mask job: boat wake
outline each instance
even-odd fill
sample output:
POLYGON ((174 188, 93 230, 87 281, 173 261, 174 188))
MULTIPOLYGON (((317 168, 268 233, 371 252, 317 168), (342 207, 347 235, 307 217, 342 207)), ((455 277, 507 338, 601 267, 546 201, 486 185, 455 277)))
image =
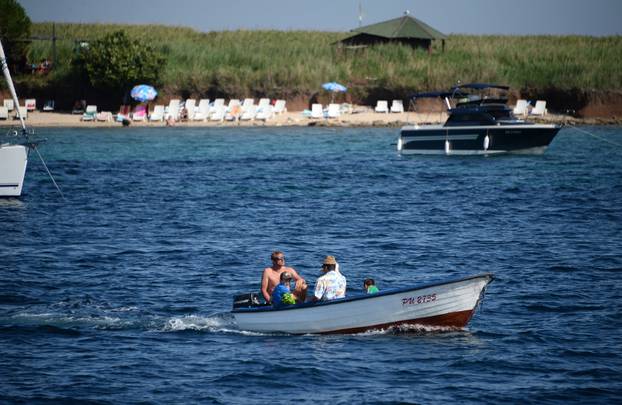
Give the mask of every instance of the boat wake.
POLYGON ((167 320, 161 331, 164 332, 195 331, 220 332, 224 332, 235 331, 235 323, 232 317, 228 313, 224 312, 205 316, 199 315, 189 315, 178 317, 174 317, 167 320))
POLYGON ((461 332, 467 330, 464 328, 436 326, 413 324, 411 325, 401 325, 388 328, 371 330, 355 334, 359 336, 378 335, 423 335, 453 332, 461 332))
POLYGON ((169 317, 143 313, 135 307, 109 309, 104 311, 75 311, 58 311, 58 308, 47 308, 44 312, 31 311, 17 312, 7 316, 0 316, 0 330, 18 332, 46 331, 57 333, 64 332, 69 335, 77 335, 86 330, 106 330, 113 331, 132 330, 148 332, 173 333, 188 331, 215 333, 250 335, 267 335, 262 333, 239 330, 232 316, 227 312, 214 313, 206 315, 196 314, 169 317))

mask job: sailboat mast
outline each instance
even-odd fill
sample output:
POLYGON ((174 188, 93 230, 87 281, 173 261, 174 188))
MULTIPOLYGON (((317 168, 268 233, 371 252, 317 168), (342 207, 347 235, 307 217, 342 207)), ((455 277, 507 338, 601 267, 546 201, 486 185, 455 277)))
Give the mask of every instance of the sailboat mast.
POLYGON ((0 63, 10 92, 13 100, 15 104, 18 116, 20 120, 24 135, 27 136, 27 133, 24 118, 23 118, 19 109, 19 102, 8 67, 3 47, 0 40, 0 63))

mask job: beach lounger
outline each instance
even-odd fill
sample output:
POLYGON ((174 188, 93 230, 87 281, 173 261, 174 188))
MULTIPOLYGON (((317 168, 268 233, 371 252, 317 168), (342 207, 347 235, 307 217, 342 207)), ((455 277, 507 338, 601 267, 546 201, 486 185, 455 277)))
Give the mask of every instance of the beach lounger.
POLYGON ((115 117, 115 121, 119 122, 123 122, 125 120, 130 120, 131 116, 131 107, 128 105, 121 105, 119 111, 116 115, 115 117))
POLYGON ((541 100, 537 100, 535 105, 534 108, 530 111, 530 115, 534 115, 543 116, 547 114, 546 103, 546 101, 541 100))
POLYGON ((242 110, 239 100, 231 100, 229 104, 229 106, 226 110, 225 116, 224 119, 228 121, 232 121, 239 120, 242 110))
POLYGON ((55 103, 54 100, 47 100, 44 104, 43 108, 43 112, 49 112, 54 111, 55 107, 55 103))
MULTIPOLYGON (((224 98, 216 98, 213 103, 210 107, 209 112, 210 118, 211 120, 211 116, 216 112, 220 110, 222 106, 223 111, 226 111, 224 98)), ((224 112, 223 114, 223 119, 224 117, 224 112)))
POLYGON ((281 99, 280 99, 278 100, 277 100, 274 106, 273 111, 274 114, 280 114, 286 112, 287 112, 286 105, 286 101, 281 99))
POLYGON ((258 110, 255 119, 260 120, 266 121, 272 118, 273 114, 273 106, 269 104, 265 105, 260 108, 258 106, 258 110))
POLYGON ((518 116, 522 116, 527 115, 528 111, 528 108, 529 104, 527 100, 519 99, 518 98, 516 105, 513 110, 513 113, 518 116))
POLYGON ((81 118, 82 121, 94 121, 96 118, 97 110, 97 106, 95 105, 87 105, 86 109, 84 113, 81 118))
POLYGON ((187 99, 184 105, 184 106, 186 113, 185 115, 187 120, 193 120, 196 112, 195 106, 196 108, 196 100, 194 99, 187 99))
POLYGON ((222 122, 224 120, 225 116, 226 107, 224 106, 224 99, 220 99, 223 101, 223 103, 221 106, 220 104, 214 107, 215 108, 213 112, 211 113, 210 117, 210 121, 220 121, 222 122))
POLYGON ((36 109, 36 99, 26 99, 25 102, 25 106, 28 111, 35 111, 36 109))
POLYGON ((3 106, 0 106, 0 119, 7 120, 8 120, 9 116, 9 113, 7 107, 3 106))
POLYGON ((387 113, 389 112, 388 107, 388 102, 385 100, 378 100, 375 108, 375 112, 378 113, 387 113))
POLYGON ((328 118, 337 118, 341 115, 340 110, 340 105, 338 104, 331 103, 330 105, 329 103, 327 114, 328 118))
POLYGON ((227 108, 227 110, 231 110, 233 107, 237 106, 241 106, 241 103, 239 99, 230 99, 227 108))
POLYGON ((96 114, 96 120, 99 122, 107 122, 112 121, 112 113, 108 111, 104 111, 96 114))
POLYGON ((201 99, 199 102, 198 106, 194 115, 193 120, 198 121, 206 121, 209 116, 209 104, 210 100, 208 99, 201 99))
POLYGON ((28 115, 28 111, 26 107, 24 106, 19 106, 16 110, 14 117, 14 119, 19 119, 19 116, 20 114, 24 120, 27 119, 28 115), (19 111, 19 115, 18 114, 19 111))
POLYGON ((163 121, 164 117, 165 107, 162 105, 156 105, 153 110, 151 114, 149 116, 149 121, 163 121))
POLYGON ((391 113, 403 113, 404 111, 403 105, 403 101, 401 100, 393 100, 392 103, 390 110, 391 113))
POLYGON ((8 111, 13 111, 15 107, 14 102, 12 99, 4 99, 3 102, 4 107, 6 107, 8 111))
POLYGON ((311 113, 310 118, 324 118, 322 104, 312 104, 311 113))
POLYGON ((262 108, 270 105, 270 99, 268 98, 261 98, 259 101, 258 106, 258 110, 262 109, 262 108))
POLYGON ((133 114, 132 112, 132 120, 135 121, 145 121, 147 118, 147 106, 143 104, 140 104, 135 107, 133 114))
POLYGON ((254 99, 252 98, 245 98, 242 104, 242 109, 245 110, 251 106, 254 106, 254 99))
POLYGON ((242 108, 243 110, 241 115, 239 119, 243 121, 246 120, 251 120, 251 121, 255 119, 257 112, 257 106, 253 105, 251 105, 246 107, 246 109, 245 110, 243 106, 242 108))
POLYGON ((340 112, 342 115, 345 114, 352 114, 353 112, 353 108, 352 104, 348 103, 341 103, 340 106, 340 112))
POLYGON ((179 120, 180 116, 180 105, 181 101, 178 99, 172 99, 169 103, 168 107, 165 108, 165 115, 164 117, 166 120, 171 119, 176 121, 179 120))

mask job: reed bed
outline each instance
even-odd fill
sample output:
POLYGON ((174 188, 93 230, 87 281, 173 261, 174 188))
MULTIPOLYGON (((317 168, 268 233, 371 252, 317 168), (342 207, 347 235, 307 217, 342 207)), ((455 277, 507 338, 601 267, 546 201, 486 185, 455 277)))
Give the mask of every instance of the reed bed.
MULTIPOLYGON (((400 45, 382 45, 355 51, 337 48, 334 43, 349 34, 330 32, 245 30, 203 33, 189 28, 161 26, 96 24, 56 24, 57 46, 57 78, 68 72, 78 42, 92 40, 121 29, 131 37, 154 47, 163 53, 167 61, 159 86, 165 93, 194 95, 217 94, 241 97, 248 95, 292 96, 314 94, 325 81, 338 81, 349 87, 354 97, 364 98, 368 93, 382 89, 395 93, 444 89, 457 82, 481 81, 507 84, 514 88, 622 91, 622 70, 619 65, 622 55, 622 37, 548 36, 484 36, 450 35, 446 43, 445 52, 441 52, 440 43, 435 44, 432 54, 400 45)), ((52 41, 33 41, 28 58, 33 61, 52 56, 52 41)), ((32 28, 33 35, 44 36, 51 35, 52 23, 35 23, 32 28)))

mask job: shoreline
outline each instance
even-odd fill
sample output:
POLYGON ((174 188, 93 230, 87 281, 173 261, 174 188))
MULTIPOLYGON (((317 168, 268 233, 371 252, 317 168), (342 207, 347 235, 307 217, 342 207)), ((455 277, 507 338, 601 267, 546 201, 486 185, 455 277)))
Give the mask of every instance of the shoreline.
MULTIPOLYGON (((329 127, 385 127, 394 128, 414 124, 443 124, 447 117, 446 113, 420 113, 416 112, 394 113, 376 113, 369 109, 368 111, 343 114, 337 118, 313 119, 303 116, 302 111, 288 112, 276 116, 264 122, 259 120, 245 121, 188 121, 184 120, 175 122, 172 127, 275 127, 288 126, 301 127, 306 126, 329 127)), ((27 113, 26 126, 35 128, 48 127, 91 128, 103 128, 122 127, 122 123, 114 121, 82 121, 79 114, 56 112, 43 112, 36 111, 27 113)), ((622 125, 622 120, 615 117, 609 118, 578 118, 567 115, 549 114, 543 117, 528 117, 527 120, 539 123, 581 125, 622 125)), ((129 127, 169 127, 166 122, 132 121, 129 127)), ((19 119, 13 119, 12 115, 8 120, 0 120, 0 126, 5 128, 19 126, 19 119)))

